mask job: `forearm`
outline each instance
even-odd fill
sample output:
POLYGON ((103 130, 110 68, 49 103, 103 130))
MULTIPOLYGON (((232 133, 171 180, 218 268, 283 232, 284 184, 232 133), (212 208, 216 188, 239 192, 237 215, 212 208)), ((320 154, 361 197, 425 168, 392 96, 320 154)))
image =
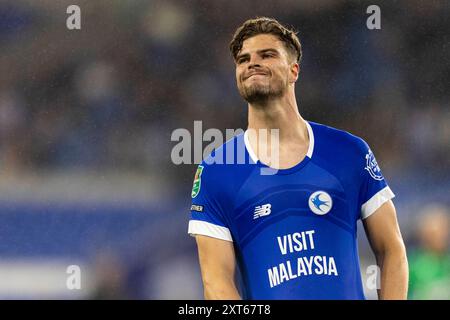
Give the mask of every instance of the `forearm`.
POLYGON ((240 300, 241 298, 235 285, 233 281, 217 281, 204 284, 204 295, 206 300, 240 300))
POLYGON ((407 298, 409 272, 406 252, 403 246, 395 250, 389 250, 381 254, 377 255, 377 262, 380 267, 381 273, 381 286, 377 293, 380 300, 403 300, 407 298))

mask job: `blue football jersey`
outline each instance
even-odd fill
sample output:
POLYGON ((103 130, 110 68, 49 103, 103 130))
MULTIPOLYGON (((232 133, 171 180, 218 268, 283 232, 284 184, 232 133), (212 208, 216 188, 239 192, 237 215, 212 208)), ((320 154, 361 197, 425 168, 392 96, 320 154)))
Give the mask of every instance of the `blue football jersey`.
POLYGON ((371 215, 384 203, 394 197, 381 172, 374 155, 365 141, 347 132, 312 122, 306 122, 310 142, 306 157, 294 167, 267 172, 270 168, 258 160, 248 141, 248 131, 231 139, 211 153, 197 168, 192 191, 192 202, 188 233, 192 235, 202 235, 233 242, 242 282, 240 286, 244 299, 364 299, 357 247, 357 221, 371 215))

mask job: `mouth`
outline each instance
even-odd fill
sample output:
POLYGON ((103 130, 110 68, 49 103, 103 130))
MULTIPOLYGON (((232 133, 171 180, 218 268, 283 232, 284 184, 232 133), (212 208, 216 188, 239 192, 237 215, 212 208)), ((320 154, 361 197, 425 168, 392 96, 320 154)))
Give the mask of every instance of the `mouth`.
POLYGON ((265 73, 261 73, 261 72, 259 73, 254 73, 244 78, 244 81, 254 76, 266 76, 269 74, 265 73))

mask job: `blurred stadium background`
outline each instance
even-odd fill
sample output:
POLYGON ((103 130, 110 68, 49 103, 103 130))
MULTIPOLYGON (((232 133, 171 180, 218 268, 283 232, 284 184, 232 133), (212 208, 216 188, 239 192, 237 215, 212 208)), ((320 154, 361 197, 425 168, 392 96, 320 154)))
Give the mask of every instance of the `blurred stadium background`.
MULTIPOLYGON (((179 127, 193 131, 193 120, 203 120, 203 128, 245 128, 247 112, 235 86, 233 62, 228 51, 228 43, 235 28, 248 18, 264 15, 273 17, 298 29, 304 51, 301 78, 297 86, 300 110, 305 118, 353 132, 368 141, 375 153, 386 178, 396 194, 395 204, 410 258, 411 276, 411 299, 450 299, 449 209, 450 203, 450 35, 450 6, 448 1, 377 1, 289 0, 267 1, 209 0, 173 1, 151 0, 40 1, 2 0, 0 7, 0 298, 45 299, 202 299, 202 290, 195 243, 186 233, 195 164, 174 166, 171 161, 171 133, 179 127), (367 30, 366 7, 378 3, 381 8, 381 30, 367 30), (79 265, 82 272, 82 290, 67 290, 68 265, 79 265), (76 3, 81 9, 81 30, 68 30, 66 7, 76 3)), ((375 261, 360 227, 361 273, 366 277, 365 268, 375 261)), ((367 298, 376 299, 376 292, 365 287, 367 298)))

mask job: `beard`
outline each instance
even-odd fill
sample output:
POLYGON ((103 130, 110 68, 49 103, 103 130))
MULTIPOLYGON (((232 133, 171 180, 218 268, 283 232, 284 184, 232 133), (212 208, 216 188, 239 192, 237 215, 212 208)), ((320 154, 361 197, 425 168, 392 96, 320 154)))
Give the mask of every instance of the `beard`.
POLYGON ((283 82, 284 81, 278 80, 280 81, 274 81, 267 83, 255 82, 248 84, 241 83, 238 86, 239 92, 242 97, 246 101, 251 104, 256 103, 263 103, 275 98, 279 97, 283 95, 287 87, 283 82))

